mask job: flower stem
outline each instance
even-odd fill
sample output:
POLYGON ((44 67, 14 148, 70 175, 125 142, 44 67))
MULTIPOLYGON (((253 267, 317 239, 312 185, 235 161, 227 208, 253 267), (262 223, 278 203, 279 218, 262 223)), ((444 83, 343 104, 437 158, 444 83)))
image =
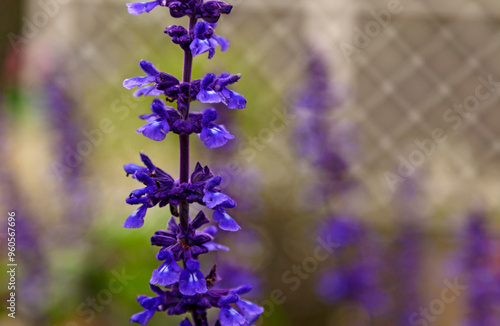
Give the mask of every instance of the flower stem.
MULTIPOLYGON (((179 180, 181 184, 189 181, 189 134, 179 134, 180 154, 180 173, 179 180)), ((184 55, 183 74, 182 78, 183 82, 191 82, 193 57, 191 51, 185 51, 184 55)), ((185 230, 187 230, 189 222, 189 203, 186 201, 181 201, 180 204, 179 216, 180 220, 180 226, 185 230)), ((189 27, 189 32, 192 31, 196 23, 196 19, 190 16, 189 27)), ((189 114, 190 99, 188 98, 186 102, 187 109, 184 118, 185 120, 189 114)))

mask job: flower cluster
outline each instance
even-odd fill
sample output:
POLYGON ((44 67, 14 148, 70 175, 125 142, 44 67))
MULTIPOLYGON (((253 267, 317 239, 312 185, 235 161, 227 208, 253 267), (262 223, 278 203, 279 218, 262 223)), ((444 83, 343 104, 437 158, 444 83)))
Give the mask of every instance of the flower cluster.
POLYGON ((130 321, 145 325, 156 312, 165 312, 170 315, 191 314, 191 319, 185 318, 179 325, 208 325, 207 309, 218 308, 219 312, 215 325, 225 326, 238 325, 250 325, 258 319, 264 309, 240 297, 251 290, 251 285, 236 286, 230 289, 222 289, 215 285, 219 280, 215 265, 205 275, 198 256, 217 250, 228 251, 228 248, 214 241, 218 228, 214 225, 207 225, 211 222, 201 209, 192 220, 189 214, 189 204, 197 204, 212 210, 212 220, 224 231, 238 231, 241 227, 225 210, 236 207, 236 201, 221 191, 222 177, 213 174, 210 168, 197 163, 193 171, 189 174, 189 136, 196 133, 208 148, 219 148, 235 137, 221 124, 217 124, 218 113, 215 108, 206 108, 200 112, 190 112, 190 102, 197 101, 204 103, 222 103, 230 109, 243 109, 246 105, 246 100, 242 95, 228 88, 242 77, 238 74, 223 73, 218 75, 210 73, 198 79, 191 79, 192 61, 195 56, 208 52, 209 59, 214 56, 216 46, 225 51, 230 45, 226 39, 215 34, 216 24, 221 14, 229 14, 233 7, 221 1, 185 0, 159 0, 126 4, 130 13, 136 15, 150 11, 157 7, 168 7, 173 18, 188 16, 189 20, 189 29, 179 25, 168 26, 164 31, 184 52, 183 80, 160 71, 149 61, 140 61, 140 67, 146 75, 124 80, 123 86, 128 89, 138 87, 133 96, 148 96, 163 97, 168 102, 176 103, 176 108, 169 106, 160 98, 152 99, 151 113, 138 116, 147 123, 136 130, 151 140, 163 141, 169 132, 178 135, 180 144, 180 171, 178 180, 155 165, 145 153, 140 154, 143 166, 131 163, 124 166, 125 173, 142 184, 140 188, 132 191, 126 201, 129 205, 140 205, 123 223, 124 228, 141 228, 148 210, 154 206, 162 207, 169 206, 171 216, 166 230, 159 230, 151 237, 151 245, 160 247, 156 257, 161 263, 152 273, 149 286, 156 296, 150 297, 141 295, 136 298, 144 310, 132 316, 130 321))
MULTIPOLYGON (((129 205, 142 205, 128 217, 123 226, 127 228, 140 228, 144 223, 144 218, 148 209, 157 205, 160 207, 170 205, 172 211, 178 211, 177 207, 181 201, 186 201, 189 203, 197 203, 214 210, 213 219, 215 222, 219 222, 219 227, 224 230, 233 231, 237 231, 240 227, 229 215, 224 208, 235 208, 236 202, 228 196, 222 193, 218 187, 222 181, 222 177, 213 175, 208 166, 202 167, 200 163, 197 163, 189 182, 180 183, 179 180, 175 180, 167 173, 161 169, 155 166, 146 154, 141 153, 140 155, 145 167, 130 163, 125 165, 124 169, 127 174, 144 184, 145 187, 132 191, 126 201, 129 205)), ((178 213, 173 214, 178 216, 178 213)))

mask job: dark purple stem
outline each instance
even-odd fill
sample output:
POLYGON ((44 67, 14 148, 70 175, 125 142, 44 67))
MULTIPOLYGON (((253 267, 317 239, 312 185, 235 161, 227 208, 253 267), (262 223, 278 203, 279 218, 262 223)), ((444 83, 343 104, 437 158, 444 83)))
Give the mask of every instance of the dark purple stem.
MULTIPOLYGON (((189 134, 179 134, 180 152, 180 184, 189 182, 189 134)), ((183 77, 183 82, 190 82, 191 80, 193 57, 191 51, 185 51, 184 54, 183 77)), ((189 203, 186 201, 181 201, 180 204, 179 216, 180 220, 180 226, 185 230, 187 230, 189 222, 189 203)), ((196 19, 190 16, 189 27, 190 34, 196 23, 196 19)), ((186 105, 187 109, 185 114, 184 119, 186 119, 189 112, 190 100, 188 97, 186 105)))

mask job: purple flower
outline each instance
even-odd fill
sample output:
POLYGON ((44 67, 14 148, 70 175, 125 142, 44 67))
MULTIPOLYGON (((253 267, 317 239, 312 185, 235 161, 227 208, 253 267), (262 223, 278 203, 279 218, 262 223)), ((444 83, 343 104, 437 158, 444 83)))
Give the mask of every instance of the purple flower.
POLYGON ((255 322, 264 311, 263 307, 261 307, 249 301, 241 299, 240 298, 237 302, 236 300, 236 305, 241 311, 244 317, 249 324, 251 324, 255 322))
POLYGON ((186 263, 186 269, 181 273, 179 281, 179 291, 184 295, 192 295, 206 293, 207 291, 207 286, 206 281, 203 274, 200 270, 200 265, 199 261, 193 259, 189 259, 186 263))
POLYGON ((246 105, 246 101, 244 97, 238 93, 227 88, 227 86, 236 82, 241 78, 241 75, 232 75, 228 73, 223 73, 218 76, 214 74, 210 73, 201 78, 200 89, 196 98, 203 103, 216 103, 223 102, 230 109, 243 109, 246 105))
POLYGON ((242 294, 247 293, 251 288, 247 286, 243 286, 236 289, 229 291, 228 295, 220 298, 219 305, 221 309, 219 315, 219 320, 222 326, 245 325, 249 325, 255 322, 263 312, 263 308, 248 301, 241 299, 239 295, 242 294), (240 310, 239 312, 230 304, 235 304, 240 310))
POLYGON ((212 122, 217 119, 218 115, 214 108, 208 108, 203 111, 203 117, 201 122, 202 128, 200 135, 200 138, 208 148, 215 148, 220 147, 226 144, 229 139, 234 139, 234 136, 227 131, 223 125, 217 125, 212 122))
POLYGON ((159 5, 163 5, 164 7, 165 0, 157 0, 150 2, 146 2, 128 3, 126 4, 128 8, 128 12, 133 15, 137 15, 141 14, 145 12, 149 13, 152 10, 157 6, 159 5))
POLYGON ((203 225, 209 223, 209 221, 203 211, 200 211, 192 222, 188 226, 188 230, 179 227, 174 218, 171 218, 168 225, 168 230, 163 230, 157 231, 151 239, 151 244, 162 247, 158 253, 157 258, 161 260, 169 259, 172 254, 175 261, 183 259, 185 262, 190 258, 195 258, 204 253, 215 250, 227 250, 227 248, 212 241, 215 234, 210 227, 202 231, 194 231, 203 225))
POLYGON ((132 191, 126 201, 128 204, 132 205, 141 204, 141 206, 129 216, 123 225, 126 228, 140 228, 144 223, 144 218, 148 209, 156 205, 159 201, 154 195, 156 192, 165 188, 172 188, 174 184, 173 178, 168 174, 154 165, 146 154, 141 153, 140 156, 146 167, 142 167, 135 164, 128 164, 124 165, 124 169, 129 176, 131 173, 133 178, 143 183, 145 187, 132 191))
POLYGON ((202 272, 199 256, 214 250, 228 250, 228 248, 213 241, 218 229, 215 225, 206 226, 210 221, 201 210, 192 221, 189 212, 190 204, 196 203, 214 210, 213 219, 221 229, 235 231, 240 227, 224 209, 236 207, 236 202, 218 189, 223 179, 215 177, 209 168, 198 163, 189 178, 189 135, 195 132, 209 149, 222 146, 235 137, 222 126, 215 123, 218 114, 212 107, 200 112, 190 112, 190 102, 197 100, 207 103, 223 103, 230 109, 240 109, 247 105, 243 96, 227 88, 239 80, 240 76, 224 73, 218 76, 209 74, 200 79, 192 79, 193 57, 208 52, 208 57, 212 58, 218 45, 223 52, 229 48, 229 41, 214 34, 215 24, 222 14, 230 13, 232 6, 222 1, 210 0, 159 0, 150 2, 127 3, 129 13, 136 15, 151 11, 158 6, 168 7, 172 18, 189 17, 189 30, 179 25, 170 25, 163 31, 185 51, 182 82, 172 75, 158 71, 149 61, 141 61, 140 66, 147 76, 134 77, 124 80, 123 86, 128 89, 138 87, 133 96, 151 95, 156 96, 164 95, 169 102, 176 102, 176 110, 158 99, 153 100, 151 106, 152 113, 138 116, 147 122, 136 131, 155 141, 163 141, 169 132, 179 135, 180 147, 180 172, 177 180, 153 164, 146 155, 140 154, 144 165, 126 164, 123 170, 144 185, 132 191, 126 201, 129 205, 140 205, 127 219, 123 227, 137 228, 142 226, 148 209, 155 206, 163 207, 169 205, 171 216, 167 229, 156 231, 150 244, 161 247, 156 256, 162 263, 153 271, 150 281, 151 289, 158 295, 154 297, 138 296, 137 300, 145 310, 132 316, 131 321, 145 325, 157 310, 172 315, 191 314, 191 319, 186 318, 180 322, 181 326, 203 325, 208 326, 208 309, 213 307, 220 308, 220 319, 215 321, 214 326, 248 325, 254 322, 264 310, 260 307, 239 297, 252 288, 246 285, 231 289, 223 289, 214 287, 218 279, 215 264, 206 277, 202 272), (164 290, 153 284, 164 286, 164 290))
POLYGON ((345 215, 336 215, 322 223, 319 228, 319 236, 324 239, 328 239, 332 243, 334 243, 338 248, 343 247, 357 243, 363 235, 363 228, 359 221, 349 216, 345 215))
POLYGON ((208 58, 210 59, 214 56, 215 52, 215 47, 220 46, 222 51, 226 51, 229 47, 229 41, 222 37, 214 34, 215 24, 210 24, 203 21, 198 21, 194 27, 194 38, 190 45, 190 49, 194 57, 208 51, 209 55, 208 58))
POLYGON ((134 322, 138 323, 142 325, 146 325, 147 323, 152 317, 156 311, 161 311, 162 305, 166 304, 165 296, 166 292, 162 290, 158 287, 150 284, 150 289, 158 295, 155 297, 148 297, 144 295, 137 296, 137 300, 141 306, 145 309, 144 311, 133 315, 130 319, 130 322, 134 322))
POLYGON ((496 257, 494 243, 494 239, 488 231, 487 218, 484 212, 478 211, 469 214, 463 239, 464 243, 462 247, 463 256, 462 261, 465 274, 468 294, 467 303, 468 312, 466 317, 465 326, 482 325, 489 326, 498 325, 500 319, 496 310, 500 302, 500 277, 494 267, 496 257))
POLYGON ((166 135, 170 129, 168 122, 168 113, 167 109, 171 109, 175 111, 172 107, 167 107, 160 99, 154 99, 152 103, 151 108, 152 114, 143 115, 139 117, 149 123, 137 129, 137 133, 141 133, 145 136, 153 140, 158 141, 165 139, 166 135))
POLYGON ((232 208, 236 207, 236 202, 228 196, 220 192, 218 186, 222 183, 222 179, 220 176, 216 176, 206 182, 205 187, 205 193, 203 198, 203 202, 205 203, 208 208, 214 209, 213 218, 214 222, 218 222, 221 229, 228 231, 236 231, 240 229, 240 227, 229 215, 223 208, 232 208))
POLYGON ((159 284, 157 285, 167 286, 179 281, 181 269, 174 259, 173 253, 167 251, 164 254, 165 261, 156 269, 153 272, 150 282, 152 284, 159 284))
POLYGON ((137 97, 144 95, 160 96, 167 90, 172 87, 176 86, 180 84, 178 79, 171 75, 163 72, 158 71, 150 61, 141 60, 140 65, 141 69, 145 72, 147 76, 143 77, 135 77, 123 80, 123 86, 128 89, 132 89, 134 87, 138 87, 139 89, 135 91, 133 95, 137 97), (145 86, 152 83, 155 83, 155 85, 149 86, 145 86))

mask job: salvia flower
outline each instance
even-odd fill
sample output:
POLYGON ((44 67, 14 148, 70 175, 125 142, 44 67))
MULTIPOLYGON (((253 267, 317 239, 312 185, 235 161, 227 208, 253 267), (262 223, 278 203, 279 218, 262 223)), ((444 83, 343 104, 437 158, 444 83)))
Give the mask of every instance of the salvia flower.
POLYGON ((214 242, 212 237, 217 233, 210 227, 200 231, 195 231, 201 226, 210 222, 201 210, 192 222, 188 226, 187 232, 177 224, 174 218, 171 218, 167 230, 158 230, 151 239, 151 244, 162 247, 156 256, 160 260, 187 260, 191 258, 196 258, 201 254, 216 250, 228 250, 227 248, 214 242))
POLYGON ((207 291, 206 281, 202 272, 199 270, 201 266, 199 261, 191 258, 186 263, 186 269, 181 273, 179 281, 179 290, 182 294, 187 295, 192 295, 206 293, 207 291))
POLYGON ((199 21, 194 27, 194 38, 190 45, 190 49, 194 57, 195 56, 206 52, 210 52, 208 58, 210 59, 214 56, 215 52, 215 47, 220 46, 222 51, 226 51, 229 47, 229 41, 222 37, 214 34, 214 30, 213 28, 215 24, 210 24, 203 21, 199 21))
POLYGON ((169 74, 160 71, 156 69, 154 65, 150 62, 145 60, 141 60, 140 65, 141 69, 147 74, 143 77, 135 77, 123 80, 123 86, 128 89, 136 87, 140 88, 134 92, 134 96, 140 96, 144 95, 159 96, 163 94, 166 90, 174 86, 179 85, 179 80, 173 76, 169 74), (148 85, 152 83, 155 83, 155 85, 148 85))
POLYGON ((220 176, 216 176, 206 182, 205 187, 205 194, 203 198, 203 202, 205 203, 208 208, 214 209, 213 218, 214 221, 219 223, 219 227, 224 230, 229 231, 236 231, 240 229, 239 225, 228 215, 224 208, 232 208, 236 207, 236 203, 233 199, 219 191, 218 186, 222 183, 222 179, 220 176))
POLYGON ((201 80, 200 89, 196 98, 203 103, 216 103, 223 102, 230 109, 243 109, 246 105, 246 99, 240 94, 227 88, 227 86, 236 82, 242 77, 238 74, 234 75, 227 73, 223 73, 218 76, 214 74, 210 73, 204 76, 201 80))
POLYGON ((152 284, 156 284, 164 286, 167 286, 179 281, 181 270, 180 266, 176 262, 172 253, 168 251, 163 252, 163 257, 165 260, 158 268, 154 270, 150 282, 152 284))
POLYGON ((216 124, 218 114, 214 108, 206 108, 200 112, 190 112, 190 103, 194 101, 205 103, 223 103, 230 109, 240 109, 246 106, 245 97, 227 87, 240 80, 240 74, 208 74, 200 79, 192 79, 193 57, 207 52, 209 59, 213 57, 218 46, 225 52, 229 46, 228 40, 215 34, 216 24, 221 14, 229 14, 233 7, 222 1, 186 0, 159 0, 148 2, 127 3, 129 13, 136 15, 149 12, 157 7, 168 7, 171 17, 178 18, 187 16, 189 20, 189 30, 179 25, 170 25, 164 31, 184 52, 184 62, 182 80, 155 68, 151 62, 142 60, 139 65, 146 75, 123 80, 123 86, 128 89, 137 88, 133 96, 165 96, 165 101, 176 103, 176 108, 168 106, 160 99, 153 99, 150 113, 138 116, 147 123, 136 131, 155 141, 163 141, 169 133, 179 135, 180 161, 179 178, 175 179, 169 174, 154 165, 147 155, 140 154, 143 166, 131 163, 124 166, 125 173, 143 185, 129 193, 126 203, 139 206, 126 220, 123 226, 127 228, 138 228, 143 226, 148 208, 169 206, 171 215, 166 230, 157 230, 151 238, 151 244, 160 247, 156 257, 162 263, 151 273, 150 288, 157 296, 151 297, 141 295, 136 298, 144 310, 132 316, 130 321, 144 325, 159 311, 172 315, 191 314, 191 318, 185 318, 180 322, 180 326, 208 326, 208 309, 217 307, 220 311, 214 326, 249 325, 255 322, 264 309, 240 297, 251 290, 251 286, 246 285, 224 290, 215 286, 219 280, 215 264, 206 275, 199 260, 200 256, 216 250, 228 251, 228 248, 214 241, 218 229, 216 225, 206 225, 211 222, 201 209, 192 220, 189 213, 191 204, 195 203, 213 210, 212 220, 223 230, 236 231, 241 228, 225 210, 236 206, 236 201, 221 191, 222 178, 213 174, 209 167, 197 163, 190 176, 189 155, 190 134, 197 134, 207 148, 216 148, 224 145, 233 137, 222 124, 216 124))
POLYGON ((214 108, 209 108, 204 110, 202 119, 201 123, 203 127, 200 134, 200 138, 208 148, 215 148, 220 147, 227 143, 227 141, 235 137, 227 131, 224 125, 218 125, 212 122, 217 119, 218 115, 214 108))
POLYGON ((166 303, 166 299, 165 294, 167 293, 157 286, 150 284, 150 289, 158 295, 155 297, 148 297, 144 295, 137 296, 137 300, 144 309, 144 311, 136 314, 131 317, 129 321, 138 323, 142 325, 146 325, 148 321, 152 318, 156 311, 161 311, 162 305, 166 303))
MULTIPOLYGON (((143 115, 139 117, 149 123, 137 129, 137 133, 141 133, 145 136, 153 140, 160 141, 165 139, 166 135, 170 129, 168 122, 168 114, 167 107, 162 101, 158 99, 154 99, 152 103, 151 108, 152 114, 143 115)), ((172 107, 171 109, 175 111, 172 107)))

